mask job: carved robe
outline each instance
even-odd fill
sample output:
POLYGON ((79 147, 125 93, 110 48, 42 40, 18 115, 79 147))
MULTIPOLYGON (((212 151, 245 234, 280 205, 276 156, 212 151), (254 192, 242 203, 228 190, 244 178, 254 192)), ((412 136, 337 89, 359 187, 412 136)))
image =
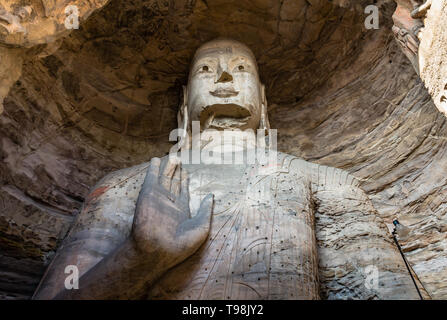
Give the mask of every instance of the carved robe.
MULTIPOLYGON (((358 186, 358 180, 343 170, 314 164, 280 152, 276 167, 264 165, 183 165, 190 178, 190 207, 193 214, 205 195, 212 192, 215 196, 210 236, 196 253, 166 273, 137 297, 127 298, 170 299, 317 299, 321 298, 386 299, 417 298, 417 294, 401 258, 384 225, 364 193, 358 186), (368 284, 370 274, 368 270, 377 270, 378 279, 368 284)), ((77 265, 82 275, 119 245, 130 233, 136 201, 148 167, 148 163, 111 173, 99 182, 91 192, 78 219, 47 272, 45 288, 62 289, 65 277, 60 266, 72 264, 77 265)))

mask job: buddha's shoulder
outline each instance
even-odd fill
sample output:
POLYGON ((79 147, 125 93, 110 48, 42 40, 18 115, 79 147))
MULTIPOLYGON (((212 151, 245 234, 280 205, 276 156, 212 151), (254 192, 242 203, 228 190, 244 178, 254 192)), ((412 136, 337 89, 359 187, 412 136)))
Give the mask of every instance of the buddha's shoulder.
POLYGON ((97 198, 101 197, 115 190, 117 194, 116 196, 119 196, 120 191, 128 190, 131 185, 133 189, 140 189, 146 175, 147 170, 149 166, 150 162, 146 162, 134 166, 113 171, 107 174, 100 180, 96 184, 90 191, 89 194, 88 199, 97 198))
POLYGON ((276 157, 276 166, 282 170, 293 172, 307 173, 305 172, 307 172, 315 166, 316 165, 311 162, 307 161, 297 156, 281 152, 277 151, 279 152, 276 152, 277 156, 276 157))
POLYGON ((278 156, 277 157, 279 166, 292 173, 298 173, 307 177, 311 180, 313 184, 320 185, 350 185, 356 187, 360 185, 361 180, 346 170, 330 166, 312 162, 296 156, 281 152, 277 152, 278 156))

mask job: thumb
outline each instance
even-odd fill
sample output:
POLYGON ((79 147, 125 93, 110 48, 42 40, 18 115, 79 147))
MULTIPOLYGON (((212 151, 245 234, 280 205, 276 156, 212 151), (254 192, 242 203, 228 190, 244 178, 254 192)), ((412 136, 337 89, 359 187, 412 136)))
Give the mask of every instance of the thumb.
POLYGON ((192 238, 198 241, 204 241, 209 232, 213 208, 214 198, 214 194, 208 194, 203 200, 197 213, 194 217, 185 221, 179 226, 178 233, 181 237, 192 238))
POLYGON ((214 200, 214 195, 210 193, 202 200, 199 210, 197 214, 194 218, 199 218, 202 223, 210 223, 212 212, 214 200))

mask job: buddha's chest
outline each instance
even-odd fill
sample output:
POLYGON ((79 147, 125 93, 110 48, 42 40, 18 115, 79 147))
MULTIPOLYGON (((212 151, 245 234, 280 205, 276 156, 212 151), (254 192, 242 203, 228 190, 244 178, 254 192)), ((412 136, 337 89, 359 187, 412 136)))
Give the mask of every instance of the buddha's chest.
POLYGON ((318 298, 317 260, 312 208, 309 188, 302 177, 288 172, 256 166, 233 166, 227 170, 209 166, 189 171, 190 181, 191 211, 196 212, 201 200, 209 193, 213 193, 215 197, 211 230, 208 239, 197 253, 166 274, 150 292, 149 298, 188 299, 297 299, 318 298))
POLYGON ((210 193, 214 194, 215 201, 214 210, 214 216, 232 209, 241 205, 250 207, 265 208, 293 208, 298 210, 302 207, 307 207, 310 202, 310 194, 309 187, 306 183, 304 178, 295 173, 291 173, 279 167, 270 167, 259 165, 233 165, 229 166, 221 165, 210 165, 201 167, 185 166, 190 178, 189 188, 191 212, 196 212, 200 206, 201 202, 206 195, 210 193))

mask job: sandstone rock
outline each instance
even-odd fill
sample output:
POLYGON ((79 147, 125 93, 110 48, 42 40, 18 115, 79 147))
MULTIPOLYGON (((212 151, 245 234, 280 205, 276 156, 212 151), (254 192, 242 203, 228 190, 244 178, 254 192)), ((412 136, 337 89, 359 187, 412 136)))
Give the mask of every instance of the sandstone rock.
POLYGON ((445 45, 447 38, 447 2, 443 0, 437 1, 428 0, 414 5, 415 1, 405 0, 397 0, 398 6, 393 16, 394 22, 393 31, 397 39, 401 45, 403 51, 412 63, 416 71, 421 77, 436 106, 442 113, 447 114, 447 70, 445 64, 442 63, 447 56, 445 45))
POLYGON ((431 6, 424 21, 425 27, 420 34, 421 42, 419 51, 421 76, 430 94, 433 98, 435 104, 440 111, 447 115, 447 66, 444 62, 447 58, 447 52, 446 48, 447 38, 447 1, 434 1, 431 6))
MULTIPOLYGON (((0 179, 2 191, 0 195, 0 270, 1 274, 0 293, 3 298, 25 298, 31 295, 60 240, 64 237, 90 188, 106 173, 146 161, 169 151, 168 134, 176 125, 176 114, 181 95, 181 85, 186 83, 188 66, 194 50, 202 43, 218 36, 235 38, 251 46, 259 62, 261 78, 266 85, 271 126, 278 129, 279 150, 302 157, 307 160, 348 170, 363 181, 362 185, 383 219, 390 224, 395 217, 413 231, 403 244, 406 255, 432 298, 447 299, 446 237, 447 189, 446 169, 447 127, 446 119, 435 106, 442 97, 443 82, 434 79, 438 73, 445 78, 441 67, 444 32, 422 39, 419 47, 429 50, 420 74, 429 88, 428 92, 392 35, 392 17, 396 7, 393 1, 380 1, 380 30, 365 30, 363 8, 371 1, 294 1, 232 1, 113 1, 85 1, 85 15, 89 14, 94 6, 103 8, 82 19, 80 29, 67 34, 60 30, 63 13, 54 0, 45 12, 36 10, 35 23, 42 21, 53 26, 54 33, 36 31, 24 23, 31 36, 26 38, 0 28, 2 43, 23 47, 18 51, 24 62, 21 74, 19 61, 0 65, 17 70, 1 81, 1 88, 12 87, 0 92, 5 95, 4 112, 0 117, 0 179), (50 49, 45 39, 62 39, 50 49)), ((442 11, 428 11, 423 35, 441 22, 442 11)), ((14 1, 1 1, 12 15, 14 1)), ((351 266, 341 265, 337 274, 345 275, 351 266)), ((340 291, 328 297, 342 298, 344 292, 340 291)), ((325 219, 320 219, 320 230, 325 228, 325 219)), ((344 283, 351 285, 347 276, 344 283)))
POLYGON ((76 7, 80 23, 86 19, 96 10, 106 4, 109 0, 96 0, 92 1, 80 0, 74 1, 66 0, 58 1, 54 0, 48 1, 34 1, 30 0, 26 1, 2 0, 0 3, 0 16, 1 20, 0 29, 0 42, 11 46, 30 47, 40 44, 44 44, 53 42, 63 36, 65 36, 72 30, 66 28, 65 22, 67 18, 72 12, 76 12, 66 7, 71 6, 76 7))
MULTIPOLYGON (((70 33, 73 21, 70 17, 74 12, 76 15, 76 21, 81 21, 87 19, 92 12, 106 4, 109 0, 84 1, 86 0, 72 1, 67 0, 61 1, 31 1, 33 0, 24 1, 2 0, 0 6, 0 116, 3 111, 3 100, 12 85, 20 76, 25 50, 19 50, 15 48, 29 48, 39 46, 38 51, 40 51, 37 57, 41 57, 50 54, 58 48, 59 40, 70 33)), ((30 50, 30 57, 36 56, 36 50, 30 50)))
POLYGON ((15 49, 11 49, 0 47, 0 58, 1 56, 0 65, 0 116, 3 111, 3 100, 8 93, 10 88, 14 83, 19 78, 21 74, 22 66, 23 59, 21 50, 15 49))

